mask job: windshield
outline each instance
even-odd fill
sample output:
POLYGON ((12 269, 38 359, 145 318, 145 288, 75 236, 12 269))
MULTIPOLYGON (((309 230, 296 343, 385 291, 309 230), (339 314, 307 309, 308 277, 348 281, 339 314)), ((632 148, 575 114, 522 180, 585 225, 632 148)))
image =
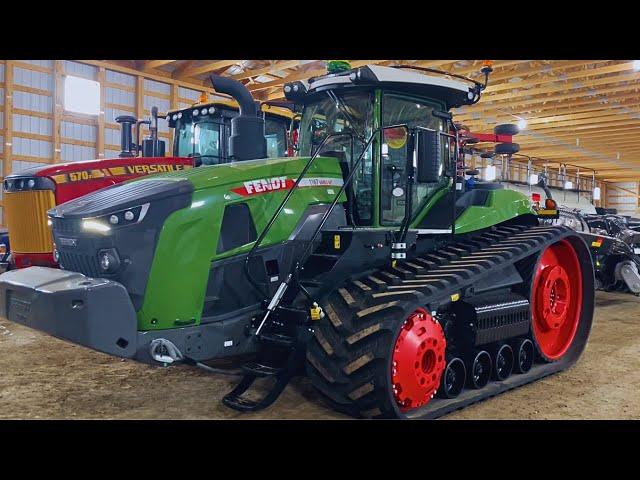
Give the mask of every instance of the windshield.
MULTIPOLYGON (((299 155, 312 157, 328 135, 339 133, 346 134, 328 139, 320 153, 324 156, 336 157, 340 162, 344 172, 348 171, 359 157, 366 141, 372 135, 374 96, 372 92, 361 91, 353 92, 343 92, 327 91, 305 105, 300 123, 299 138, 299 155)), ((351 188, 347 190, 348 205, 347 210, 352 221, 357 225, 371 225, 373 217, 372 198, 373 175, 372 150, 370 145, 352 179, 351 188)))
MULTIPOLYGON (((373 114, 373 94, 368 92, 335 93, 330 91, 325 95, 320 95, 316 101, 307 104, 304 108, 300 125, 300 155, 309 156, 313 155, 326 136, 337 133, 353 134, 355 140, 360 138, 365 142, 371 133, 373 114)), ((331 144, 349 142, 345 135, 330 141, 331 144)))
POLYGON ((224 160, 221 157, 222 150, 221 139, 221 128, 225 129, 221 124, 210 121, 202 121, 195 123, 185 123, 179 122, 176 131, 177 155, 180 157, 190 157, 199 156, 202 160, 203 165, 215 165, 224 160))

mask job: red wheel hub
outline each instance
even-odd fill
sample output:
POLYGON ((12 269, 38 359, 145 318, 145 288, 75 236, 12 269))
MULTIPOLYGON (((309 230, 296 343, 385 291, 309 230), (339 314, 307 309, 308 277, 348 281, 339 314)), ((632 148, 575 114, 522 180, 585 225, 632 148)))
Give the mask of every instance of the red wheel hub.
POLYGON ((566 353, 572 342, 576 333, 581 311, 582 295, 582 281, 580 264, 575 250, 568 241, 563 240, 545 249, 543 253, 534 276, 531 301, 532 305, 532 326, 535 339, 542 354, 550 360, 556 360, 566 353))
POLYGON ((419 308, 407 318, 401 328, 395 343, 392 359, 392 382, 394 397, 401 410, 405 411, 419 407, 429 402, 435 393, 440 382, 440 378, 445 368, 445 356, 446 340, 441 327, 426 310, 419 308))

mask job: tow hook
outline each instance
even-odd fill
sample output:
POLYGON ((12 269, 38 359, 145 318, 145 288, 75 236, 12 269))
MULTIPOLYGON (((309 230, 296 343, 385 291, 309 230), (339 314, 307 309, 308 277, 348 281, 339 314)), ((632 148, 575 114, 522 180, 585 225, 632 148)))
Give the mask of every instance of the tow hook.
POLYGON ((161 338, 153 340, 150 344, 149 349, 151 357, 158 362, 163 364, 165 367, 177 361, 182 361, 184 357, 177 347, 170 341, 166 339, 161 338))

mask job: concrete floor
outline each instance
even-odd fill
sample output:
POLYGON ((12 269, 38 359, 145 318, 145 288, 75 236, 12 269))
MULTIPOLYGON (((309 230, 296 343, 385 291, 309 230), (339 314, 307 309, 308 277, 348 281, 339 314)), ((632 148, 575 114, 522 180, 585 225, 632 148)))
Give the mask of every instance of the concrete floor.
MULTIPOLYGON (((291 383, 276 404, 265 411, 254 414, 240 414, 221 405, 221 398, 235 384, 235 378, 209 374, 198 369, 185 366, 166 368, 153 367, 119 359, 68 343, 0 319, 0 418, 85 419, 95 418, 114 419, 233 419, 237 418, 306 419, 332 419, 347 418, 329 410, 320 403, 313 389, 304 378, 291 383)), ((587 349, 577 364, 571 369, 444 417, 450 419, 640 419, 640 318, 640 298, 631 295, 598 292, 595 322, 587 349)))

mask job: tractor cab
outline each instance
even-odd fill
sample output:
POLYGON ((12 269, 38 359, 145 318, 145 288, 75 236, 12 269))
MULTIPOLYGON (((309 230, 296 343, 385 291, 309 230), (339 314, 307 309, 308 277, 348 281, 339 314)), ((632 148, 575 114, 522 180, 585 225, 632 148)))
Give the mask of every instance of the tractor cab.
MULTIPOLYGON (((173 156, 195 158, 199 165, 214 165, 230 162, 229 147, 229 141, 231 134, 231 119, 238 116, 238 104, 233 100, 219 99, 212 102, 203 102, 188 108, 168 112, 166 118, 170 128, 175 129, 175 138, 173 148, 173 156)), ((265 121, 265 130, 264 134, 267 142, 267 158, 274 158, 288 156, 288 132, 294 113, 289 109, 263 103, 258 113, 265 121)))
MULTIPOLYGON (((464 176, 464 165, 458 165, 458 143, 456 126, 452 122, 450 108, 477 102, 483 85, 469 79, 430 75, 408 68, 368 66, 284 85, 285 96, 302 112, 299 133, 299 156, 326 156, 339 158, 345 177, 353 170, 351 185, 347 190, 347 215, 354 226, 385 227, 416 222, 427 205, 447 195, 446 203, 458 203, 461 210, 486 198, 482 182, 477 182, 474 191, 466 192, 464 182, 458 179, 464 176)), ((438 224, 448 228, 452 223, 452 209, 438 209, 438 224)))

